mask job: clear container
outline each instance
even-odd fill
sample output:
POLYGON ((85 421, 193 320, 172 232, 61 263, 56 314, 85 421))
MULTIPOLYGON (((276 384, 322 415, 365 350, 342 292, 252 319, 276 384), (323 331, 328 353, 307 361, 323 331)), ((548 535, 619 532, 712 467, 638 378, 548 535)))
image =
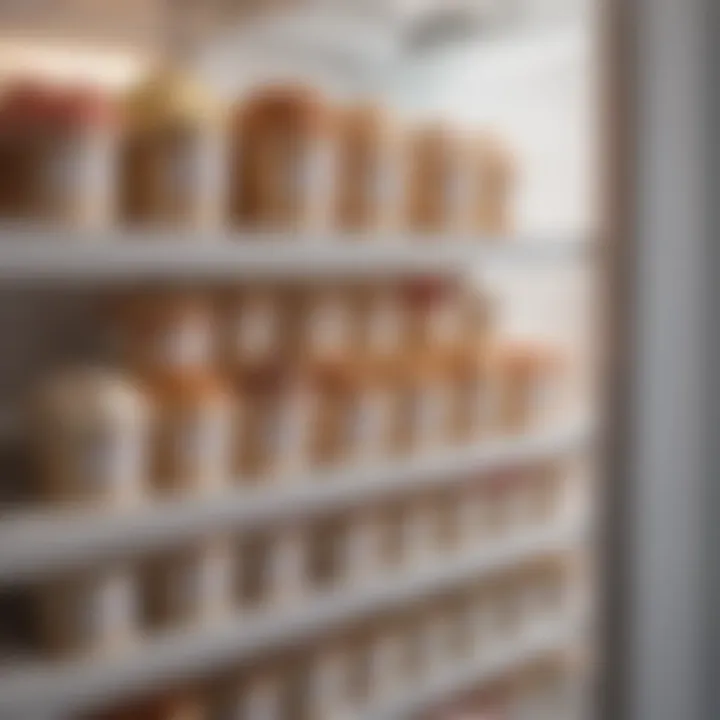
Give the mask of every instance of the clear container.
MULTIPOLYGON (((176 69, 162 67, 132 90, 124 100, 124 129, 122 141, 120 178, 122 218, 129 224, 197 230, 215 229, 224 222, 226 213, 226 177, 224 135, 225 113, 215 98, 203 87, 176 69)), ((214 234, 193 233, 194 241, 208 241, 214 234)))
POLYGON ((159 494, 210 494, 220 492, 231 485, 233 428, 233 406, 231 392, 216 376, 208 374, 171 376, 153 381, 152 390, 156 405, 154 485, 159 494))
POLYGON ((41 639, 49 651, 61 655, 90 655, 111 654, 124 651, 138 638, 139 612, 136 579, 132 569, 122 564, 107 564, 107 566, 74 573, 52 581, 38 590, 38 603, 41 639))
POLYGON ((192 373, 205 371, 213 364, 215 352, 215 326, 212 303, 205 293, 191 290, 176 290, 160 289, 142 291, 115 298, 110 305, 109 320, 112 344, 126 365, 143 377, 152 377, 192 373))
POLYGON ((338 167, 337 224, 341 230, 357 233, 364 240, 383 237, 377 232, 397 229, 402 215, 404 171, 400 136, 397 124, 388 113, 376 106, 361 105, 347 108, 339 113, 338 134, 338 167))
POLYGON ((149 562, 145 569, 146 610, 152 625, 172 627, 192 625, 211 624, 225 620, 233 610, 235 585, 236 549, 231 538, 218 536, 199 540, 149 562))
POLYGON ((294 482, 310 461, 310 441, 313 431, 317 409, 317 401, 311 384, 300 365, 280 365, 273 363, 246 367, 237 373, 234 381, 236 404, 236 415, 241 417, 235 439, 234 471, 237 476, 249 482, 259 482, 263 479, 271 478, 294 482))
POLYGON ((467 140, 462 132, 437 123, 415 127, 410 133, 408 159, 408 179, 407 208, 408 222, 411 229, 434 240, 448 240, 455 234, 466 232, 471 228, 473 200, 473 177, 472 154, 468 152, 467 140))
MULTIPOLYGON (((53 86, 26 80, 4 90, 0 105, 0 215, 22 220, 58 222, 86 230, 105 229, 115 220, 115 182, 118 124, 117 111, 109 97, 95 88, 76 86, 53 86)), ((88 234, 88 239, 100 235, 88 234)))
POLYGON ((151 406, 146 395, 131 380, 120 374, 101 368, 80 367, 63 372, 52 378, 41 389, 35 405, 35 425, 39 455, 41 497, 49 502, 116 509, 132 508, 141 504, 147 495, 150 472, 150 454, 151 406))
POLYGON ((335 202, 336 152, 334 113, 319 93, 305 86, 279 85, 264 88, 239 101, 233 111, 233 163, 231 197, 232 216, 235 223, 270 230, 283 230, 308 233, 307 238, 318 238, 311 232, 332 228, 335 202))
POLYGON ((474 186, 476 195, 475 210, 475 226, 481 238, 508 239, 514 227, 514 193, 517 183, 517 170, 515 158, 505 144, 498 138, 486 133, 476 139, 476 161, 474 186))

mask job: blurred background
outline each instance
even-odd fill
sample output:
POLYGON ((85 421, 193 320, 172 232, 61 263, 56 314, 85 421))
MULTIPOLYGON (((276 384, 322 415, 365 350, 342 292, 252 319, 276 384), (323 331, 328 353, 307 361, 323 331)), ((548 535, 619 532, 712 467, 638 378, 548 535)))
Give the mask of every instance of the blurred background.
POLYGON ((701 14, 660 1, 657 8, 577 0, 27 0, 0 7, 0 715, 1 720, 131 719, 176 720, 597 720, 702 718, 699 656, 699 488, 709 476, 706 369, 694 347, 705 336, 699 278, 705 270, 704 194, 701 14))

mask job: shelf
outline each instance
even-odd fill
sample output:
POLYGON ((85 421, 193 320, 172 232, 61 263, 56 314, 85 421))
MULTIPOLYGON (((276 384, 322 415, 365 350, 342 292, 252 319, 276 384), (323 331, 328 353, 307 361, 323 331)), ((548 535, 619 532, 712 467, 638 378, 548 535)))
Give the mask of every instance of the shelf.
POLYGON ((382 707, 376 708, 361 716, 361 720, 413 720, 423 713, 448 700, 453 700, 464 694, 476 691, 482 686, 493 682, 513 671, 565 650, 579 637, 578 621, 567 620, 555 626, 549 627, 541 635, 504 648, 495 649, 491 656, 460 667, 440 676, 427 678, 421 685, 413 685, 411 693, 390 701, 382 707))
POLYGON ((568 519, 563 523, 520 536, 495 548, 433 565, 405 577, 395 575, 379 579, 374 585, 311 598, 305 603, 299 602, 276 611, 217 624, 204 629, 176 631, 144 642, 138 650, 110 657, 52 663, 48 662, 16 667, 0 675, 0 718, 36 718, 77 713, 137 696, 161 686, 211 675, 225 666, 255 659, 258 654, 309 641, 320 635, 340 629, 349 623, 392 611, 420 598, 427 597, 476 581, 482 576, 515 566, 520 562, 571 548, 582 532, 581 522, 568 519))
POLYGON ((86 283, 90 285, 149 281, 190 280, 290 279, 300 277, 370 277, 452 274, 486 263, 505 262, 552 262, 583 257, 592 244, 582 240, 497 240, 492 238, 452 241, 440 237, 404 238, 356 237, 341 241, 333 236, 288 237, 269 235, 230 234, 136 233, 103 233, 79 238, 77 231, 0 230, 0 282, 86 283))
POLYGON ((464 481, 469 473, 481 473, 551 458, 586 447, 592 441, 592 433, 586 425, 579 423, 574 426, 531 436, 489 441, 479 445, 362 467, 347 468, 278 480, 276 486, 263 489, 245 488, 211 497, 158 502, 128 513, 68 512, 25 513, 18 511, 6 513, 0 521, 0 585, 34 580, 46 574, 88 564, 110 556, 146 553, 210 532, 259 528, 293 519, 303 519, 385 500, 391 497, 450 486, 464 481))

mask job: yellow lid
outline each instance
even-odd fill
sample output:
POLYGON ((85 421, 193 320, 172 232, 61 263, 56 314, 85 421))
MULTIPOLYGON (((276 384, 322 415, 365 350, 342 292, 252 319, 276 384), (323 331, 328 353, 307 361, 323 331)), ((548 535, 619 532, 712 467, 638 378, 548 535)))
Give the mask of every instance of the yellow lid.
POLYGON ((223 116, 221 105, 208 89, 177 69, 166 67, 152 74, 133 89, 125 98, 123 105, 123 112, 126 123, 132 128, 155 129, 170 125, 191 125, 214 124, 220 122, 223 116))

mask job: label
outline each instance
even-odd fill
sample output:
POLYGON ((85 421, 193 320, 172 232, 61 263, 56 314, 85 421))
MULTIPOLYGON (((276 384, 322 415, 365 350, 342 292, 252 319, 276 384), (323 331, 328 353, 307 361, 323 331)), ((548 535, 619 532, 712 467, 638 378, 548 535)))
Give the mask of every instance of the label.
POLYGON ((196 190, 203 203, 209 206, 221 207, 225 189, 223 180, 227 175, 225 164, 226 151, 220 133, 206 131, 198 134, 198 138, 192 145, 190 152, 196 154, 193 163, 196 169, 197 177, 196 190))
POLYGON ((302 151, 296 182, 300 185, 296 189, 300 197, 304 198, 306 208, 310 209, 313 219, 322 222, 327 221, 330 210, 335 170, 335 159, 333 150, 329 143, 320 141, 310 142, 303 153, 302 151))

